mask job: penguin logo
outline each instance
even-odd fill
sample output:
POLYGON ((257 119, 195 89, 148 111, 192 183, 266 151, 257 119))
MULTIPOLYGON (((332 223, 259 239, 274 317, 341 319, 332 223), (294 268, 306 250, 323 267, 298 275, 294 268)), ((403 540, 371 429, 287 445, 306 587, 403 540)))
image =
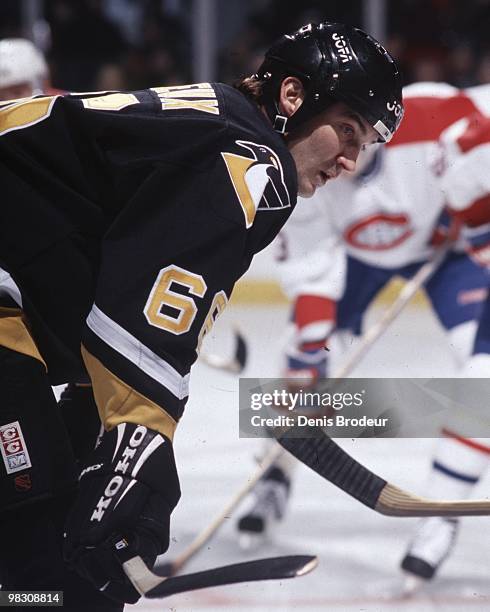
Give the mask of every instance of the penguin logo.
POLYGON ((221 154, 225 163, 236 194, 244 214, 247 229, 251 227, 253 223, 258 210, 274 210, 283 209, 291 206, 289 194, 284 181, 283 169, 277 154, 267 146, 247 141, 236 140, 236 144, 250 152, 252 156, 244 156, 233 153, 225 152, 221 154))

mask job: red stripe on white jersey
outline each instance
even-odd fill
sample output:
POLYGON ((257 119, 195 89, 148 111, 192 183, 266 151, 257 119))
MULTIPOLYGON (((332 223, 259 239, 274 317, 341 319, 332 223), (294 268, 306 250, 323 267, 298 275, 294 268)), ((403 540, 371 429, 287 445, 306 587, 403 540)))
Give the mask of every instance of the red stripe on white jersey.
POLYGON ((461 151, 465 153, 478 146, 490 143, 490 118, 484 116, 480 113, 474 113, 469 119, 468 125, 464 132, 457 140, 458 145, 461 151))
POLYGON ((463 210, 449 209, 452 215, 470 227, 476 227, 490 222, 490 195, 487 195, 475 201, 467 208, 463 210))
POLYGON ((455 433, 443 427, 442 431, 443 435, 458 441, 459 442, 480 452, 490 455, 490 447, 479 443, 469 438, 466 438, 455 433))
POLYGON ((386 146, 390 147, 419 142, 436 141, 443 130, 458 120, 477 111, 476 103, 463 93, 459 92, 457 95, 445 98, 424 96, 416 97, 409 97, 404 99, 405 115, 400 127, 392 139, 386 146))

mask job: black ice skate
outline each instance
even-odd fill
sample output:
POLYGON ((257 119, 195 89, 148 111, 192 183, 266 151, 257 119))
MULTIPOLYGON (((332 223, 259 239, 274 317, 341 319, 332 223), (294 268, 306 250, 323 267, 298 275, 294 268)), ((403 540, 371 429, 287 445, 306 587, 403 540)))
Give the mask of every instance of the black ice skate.
POLYGON ((283 470, 276 466, 272 466, 258 482, 253 491, 248 511, 239 519, 237 526, 240 536, 240 545, 245 548, 249 548, 255 545, 259 545, 266 537, 270 536, 272 530, 284 517, 290 490, 290 480, 283 470))

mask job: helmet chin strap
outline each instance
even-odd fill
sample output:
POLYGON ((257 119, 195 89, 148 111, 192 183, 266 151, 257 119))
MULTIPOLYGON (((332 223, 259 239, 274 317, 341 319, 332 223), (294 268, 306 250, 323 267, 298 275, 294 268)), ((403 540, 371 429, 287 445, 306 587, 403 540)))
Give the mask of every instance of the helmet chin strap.
MULTIPOLYGON (((279 92, 275 95, 276 99, 264 105, 267 114, 272 124, 274 131, 284 136, 290 129, 292 123, 296 123, 296 121, 292 121, 292 119, 301 108, 305 101, 307 93, 305 89, 305 98, 303 98, 302 102, 292 115, 286 116, 280 109, 279 97, 280 91, 280 85, 279 87, 279 92)), ((267 81, 270 77, 270 73, 266 72, 264 76, 267 81)), ((304 83, 302 87, 305 87, 304 83)))
POLYGON ((273 129, 280 134, 284 136, 290 129, 292 122, 293 124, 292 118, 300 111, 301 107, 304 103, 304 98, 302 103, 296 110, 293 114, 288 117, 280 111, 279 107, 279 103, 275 102, 272 111, 269 115, 269 117, 273 125, 273 129))
POLYGON ((283 135, 287 132, 286 128, 288 120, 289 119, 285 116, 280 114, 276 114, 273 124, 273 129, 280 134, 283 135))
POLYGON ((293 131, 314 117, 319 112, 327 109, 330 104, 334 103, 334 100, 321 99, 315 94, 310 94, 306 91, 301 105, 297 108, 293 114, 287 117, 280 112, 276 104, 273 112, 269 116, 273 125, 274 130, 283 135, 287 132, 293 131), (319 110, 315 113, 308 113, 313 105, 318 105, 319 110))
MULTIPOLYGON (((287 131, 287 124, 289 118, 280 111, 279 104, 278 100, 271 103, 263 105, 267 115, 273 126, 274 131, 284 136, 287 131)), ((266 73, 266 79, 270 78, 270 73, 266 73)))

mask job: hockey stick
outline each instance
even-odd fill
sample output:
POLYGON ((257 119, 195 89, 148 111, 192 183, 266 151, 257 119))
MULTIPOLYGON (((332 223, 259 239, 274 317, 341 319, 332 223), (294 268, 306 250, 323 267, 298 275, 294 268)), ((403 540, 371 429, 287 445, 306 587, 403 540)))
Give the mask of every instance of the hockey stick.
POLYGON ((291 578, 303 575, 313 570, 318 565, 318 559, 313 556, 287 556, 268 558, 225 566, 172 578, 159 575, 151 571, 140 557, 136 556, 123 563, 124 571, 138 592, 147 598, 162 598, 175 594, 203 588, 246 582, 266 580, 291 578))
MULTIPOLYGON (((450 245, 443 245, 428 262, 421 267, 411 280, 406 283, 395 300, 385 312, 380 321, 376 323, 366 332, 356 350, 344 365, 334 374, 333 379, 340 379, 347 376, 361 360, 367 352, 402 311, 422 285, 433 274, 448 252, 450 245)), ((228 503, 223 511, 201 532, 194 539, 184 551, 172 561, 158 565, 159 570, 170 576, 177 574, 217 531, 231 513, 252 489, 258 481, 286 450, 278 443, 272 447, 254 473, 228 503)))
POLYGON ((385 311, 378 321, 369 328, 362 338, 362 340, 349 358, 335 374, 332 379, 342 379, 349 375, 352 371, 374 344, 384 333, 407 305, 417 292, 429 279, 433 275, 445 258, 452 246, 452 242, 447 241, 442 246, 438 248, 430 259, 424 264, 419 269, 411 279, 405 283, 394 301, 385 311))
POLYGON ((171 561, 166 562, 157 565, 158 571, 167 576, 173 576, 179 572, 187 563, 210 539, 234 510, 242 500, 253 488, 258 481, 284 451, 279 445, 274 445, 262 460, 260 464, 256 470, 220 513, 208 526, 197 535, 181 554, 171 561))
POLYGON ((278 437, 279 444, 299 460, 336 486, 365 505, 384 515, 405 517, 444 516, 483 516, 490 515, 490 499, 457 501, 447 500, 433 500, 423 497, 416 496, 389 483, 372 472, 354 459, 342 449, 320 428, 311 428, 317 437, 309 438, 294 438, 278 437))
POLYGON ((245 366, 247 359, 247 347, 243 336, 238 330, 234 330, 235 342, 234 353, 232 358, 225 358, 219 355, 210 353, 201 353, 200 358, 201 362, 210 367, 229 372, 234 374, 238 374, 242 372, 245 366))
MULTIPOLYGON (((477 516, 490 515, 490 500, 432 500, 428 498, 416 496, 389 483, 372 472, 354 459, 342 449, 321 429, 317 427, 315 437, 304 438, 304 434, 300 437, 285 437, 283 431, 277 438, 280 445, 303 463, 362 503, 382 514, 389 516, 412 517, 435 516, 477 516)), ((415 294, 418 289, 428 280, 443 260, 452 244, 448 242, 438 249, 431 260, 424 264, 409 282, 402 289, 397 299, 378 322, 367 332, 358 348, 347 362, 333 378, 338 379, 345 377, 365 354, 372 345, 382 334, 415 294)), ((292 433, 293 427, 285 433, 292 433)))

